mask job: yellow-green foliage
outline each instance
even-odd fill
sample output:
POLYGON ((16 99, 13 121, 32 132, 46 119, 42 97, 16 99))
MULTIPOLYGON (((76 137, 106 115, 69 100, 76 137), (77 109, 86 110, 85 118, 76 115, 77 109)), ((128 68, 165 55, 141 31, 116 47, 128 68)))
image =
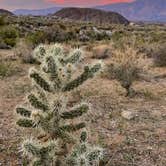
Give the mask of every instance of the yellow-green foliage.
POLYGON ((6 26, 1 28, 0 29, 0 36, 4 43, 7 45, 12 47, 16 45, 18 34, 17 30, 13 27, 6 26))

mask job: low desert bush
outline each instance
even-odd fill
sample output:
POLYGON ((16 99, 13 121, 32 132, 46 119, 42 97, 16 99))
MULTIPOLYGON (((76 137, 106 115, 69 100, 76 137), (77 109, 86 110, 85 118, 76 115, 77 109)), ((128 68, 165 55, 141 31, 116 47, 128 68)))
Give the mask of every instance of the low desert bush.
POLYGON ((33 45, 31 46, 35 47, 41 43, 44 43, 45 41, 45 36, 44 32, 40 31, 38 31, 27 35, 25 38, 25 39, 27 43, 33 45))
POLYGON ((6 25, 5 24, 5 17, 4 16, 0 16, 0 26, 6 25))
POLYGON ((0 78, 8 77, 8 76, 12 75, 13 71, 13 67, 11 63, 3 61, 0 61, 0 78))
POLYGON ((105 59, 111 56, 111 50, 109 46, 107 45, 99 45, 101 46, 97 46, 93 48, 93 53, 92 58, 97 59, 105 59))
POLYGON ((156 50, 154 52, 154 62, 157 66, 162 67, 166 66, 166 43, 164 44, 160 46, 159 45, 157 49, 156 47, 156 50))
POLYGON ((16 45, 18 34, 17 30, 13 27, 6 26, 2 28, 1 27, 0 34, 1 38, 6 45, 12 47, 14 47, 16 45))
POLYGON ((36 61, 32 55, 33 50, 31 45, 30 45, 27 43, 23 41, 19 41, 21 42, 18 42, 16 46, 14 51, 16 56, 20 57, 21 61, 24 63, 28 63, 32 64, 36 62, 36 61))
POLYGON ((134 92, 132 88, 131 87, 134 81, 140 79, 141 74, 142 74, 147 70, 145 70, 147 65, 145 65, 145 56, 144 58, 143 54, 138 54, 138 51, 130 47, 126 47, 126 49, 122 50, 116 50, 113 52, 113 56, 111 62, 108 66, 108 70, 109 78, 118 80, 123 88, 125 88, 127 92, 127 96, 131 96, 133 93, 134 92))

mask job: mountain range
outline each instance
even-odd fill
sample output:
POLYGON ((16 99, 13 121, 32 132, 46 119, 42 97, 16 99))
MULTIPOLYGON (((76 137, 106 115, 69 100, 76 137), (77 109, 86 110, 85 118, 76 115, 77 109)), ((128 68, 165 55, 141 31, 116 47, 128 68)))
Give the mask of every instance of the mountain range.
POLYGON ((77 21, 89 22, 100 25, 111 24, 129 24, 129 21, 121 15, 115 12, 107 11, 91 8, 76 8, 72 7, 70 8, 64 8, 54 14, 56 16, 62 19, 67 19, 77 21))
POLYGON ((62 7, 51 7, 53 8, 39 9, 35 10, 25 9, 18 9, 12 12, 16 15, 28 15, 41 16, 45 16, 51 14, 53 14, 58 11, 62 9, 62 7))
POLYGON ((104 10, 117 12, 121 14, 127 18, 127 19, 137 21, 159 21, 166 22, 166 0, 136 0, 130 3, 120 3, 107 5, 101 6, 96 7, 96 8, 104 10))
POLYGON ((0 15, 13 15, 13 13, 9 11, 4 9, 0 9, 0 15))
MULTIPOLYGON (((108 11, 112 11, 117 12, 121 14, 125 17, 130 20, 137 21, 157 21, 166 22, 166 0, 136 0, 130 3, 121 3, 109 4, 102 6, 97 6, 93 8, 95 8, 104 10, 108 11)), ((27 10, 21 9, 13 11, 14 14, 19 15, 44 15, 53 14, 58 11, 62 9, 62 7, 54 7, 52 8, 36 10, 27 10)))

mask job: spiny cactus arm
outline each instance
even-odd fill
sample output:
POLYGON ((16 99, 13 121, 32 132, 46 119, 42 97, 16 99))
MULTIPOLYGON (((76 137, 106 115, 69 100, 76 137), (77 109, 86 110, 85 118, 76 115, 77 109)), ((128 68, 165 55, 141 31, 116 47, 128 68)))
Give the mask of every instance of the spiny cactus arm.
POLYGON ((82 144, 75 145, 71 153, 66 160, 66 163, 70 166, 77 166, 81 164, 86 165, 84 166, 88 166, 88 161, 86 157, 87 145, 86 143, 82 143, 82 144), (84 161, 87 160, 86 164, 82 162, 84 161), (82 161, 80 160, 83 159, 82 161))
POLYGON ((98 147, 91 147, 91 149, 88 153, 87 151, 87 159, 89 160, 90 164, 93 164, 95 161, 95 163, 99 163, 100 161, 101 160, 102 160, 104 156, 104 152, 102 148, 98 147))
POLYGON ((56 133, 56 137, 61 138, 64 142, 65 143, 70 143, 68 144, 72 143, 75 143, 75 141, 73 137, 71 136, 65 131, 61 129, 60 129, 58 133, 56 133))
POLYGON ((22 144, 22 149, 23 153, 27 155, 32 156, 39 158, 40 158, 41 155, 40 152, 41 147, 40 147, 39 143, 31 139, 29 139, 25 140, 22 144))
POLYGON ((83 103, 75 107, 70 111, 66 112, 63 112, 61 116, 63 119, 73 119, 77 117, 81 116, 85 113, 87 113, 89 109, 89 105, 85 103, 83 103))
POLYGON ((46 56, 45 61, 43 65, 42 69, 45 73, 49 73, 50 75, 50 79, 53 83, 54 88, 56 89, 60 89, 61 85, 61 79, 59 78, 58 69, 58 64, 56 59, 54 58, 56 57, 51 56, 47 55, 49 56, 46 56))
POLYGON ((30 103, 34 108, 39 109, 45 112, 45 111, 49 110, 49 106, 44 104, 42 104, 44 103, 40 101, 34 94, 30 94, 29 96, 28 94, 28 99, 30 103))
POLYGON ((73 132, 81 129, 85 127, 86 125, 83 121, 82 123, 74 124, 76 125, 71 124, 69 125, 65 125, 59 128, 62 130, 68 132, 73 132))
POLYGON ((80 138, 80 142, 83 143, 81 142, 86 142, 87 140, 87 136, 88 138, 87 133, 86 131, 82 131, 80 138))
POLYGON ((67 84, 67 85, 62 88, 62 91, 66 92, 67 91, 73 90, 75 88, 79 86, 84 82, 90 78, 92 78, 101 68, 101 64, 97 64, 92 67, 88 67, 87 65, 84 69, 84 72, 78 77, 72 81, 67 84))
POLYGON ((53 44, 55 45, 50 45, 46 52, 47 55, 52 55, 50 56, 58 57, 62 55, 63 53, 63 48, 61 44, 53 44))
POLYGON ((22 115, 20 116, 29 117, 31 116, 31 111, 28 110, 28 109, 21 107, 17 107, 16 109, 16 113, 22 115))
POLYGON ((56 62, 55 63, 55 58, 54 58, 51 56, 47 56, 45 59, 45 61, 43 65, 44 65, 42 69, 43 69, 44 72, 54 74, 56 75, 57 73, 57 67, 58 69, 56 62))
POLYGON ((17 125, 21 127, 30 128, 35 127, 35 123, 30 119, 29 119, 23 118, 25 119, 19 119, 16 123, 17 125))
POLYGON ((89 75, 89 76, 93 77, 95 73, 99 71, 100 70, 102 66, 101 63, 97 63, 99 64, 96 64, 90 68, 89 75))
POLYGON ((43 100, 45 104, 48 105, 49 105, 49 102, 47 96, 48 96, 46 91, 45 91, 41 88, 38 86, 34 86, 34 87, 36 91, 36 95, 37 93, 38 99, 39 97, 42 102, 43 100))
POLYGON ((30 78, 32 78, 36 83, 38 85, 46 91, 51 92, 51 87, 47 81, 43 78, 42 78, 38 72, 34 70, 31 69, 30 72, 29 76, 30 74, 30 78))
MULTIPOLYGON (((44 147, 46 152, 52 153, 50 152, 54 151, 56 152, 60 151, 60 149, 57 141, 53 140, 52 140, 48 142, 46 147, 44 147)), ((41 148, 41 150, 42 150, 42 149, 41 148)))
POLYGON ((42 160, 36 160, 35 162, 34 160, 33 166, 42 166, 43 162, 42 160))
POLYGON ((64 60, 65 64, 69 63, 74 64, 80 61, 82 57, 82 51, 80 49, 76 49, 71 53, 70 57, 64 60))
POLYGON ((41 62, 42 62, 43 59, 46 53, 46 46, 42 44, 41 44, 37 47, 36 47, 33 53, 34 58, 38 61, 41 62))

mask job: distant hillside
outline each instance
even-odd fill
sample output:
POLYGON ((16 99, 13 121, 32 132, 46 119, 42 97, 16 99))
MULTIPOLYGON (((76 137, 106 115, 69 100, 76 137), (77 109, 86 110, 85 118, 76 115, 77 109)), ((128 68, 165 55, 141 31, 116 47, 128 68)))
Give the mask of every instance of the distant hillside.
POLYGON ((134 2, 130 3, 122 3, 112 4, 101 6, 95 7, 98 9, 102 9, 102 10, 118 12, 119 13, 126 17, 126 18, 130 20, 143 21, 159 21, 166 22, 166 0, 135 0, 134 2))
POLYGON ((108 12, 96 9, 88 8, 64 8, 62 9, 54 14, 54 15, 63 19, 68 19, 78 21, 92 22, 93 23, 102 25, 103 24, 113 24, 111 23, 118 24, 128 24, 129 22, 128 20, 121 15, 117 13, 113 12, 108 12))
POLYGON ((13 15, 13 13, 9 11, 4 9, 0 9, 0 15, 13 15))
POLYGON ((53 14, 59 10, 63 8, 60 7, 55 7, 51 8, 43 9, 33 10, 23 9, 19 9, 12 12, 16 15, 28 15, 41 16, 45 16, 51 14, 53 14))

